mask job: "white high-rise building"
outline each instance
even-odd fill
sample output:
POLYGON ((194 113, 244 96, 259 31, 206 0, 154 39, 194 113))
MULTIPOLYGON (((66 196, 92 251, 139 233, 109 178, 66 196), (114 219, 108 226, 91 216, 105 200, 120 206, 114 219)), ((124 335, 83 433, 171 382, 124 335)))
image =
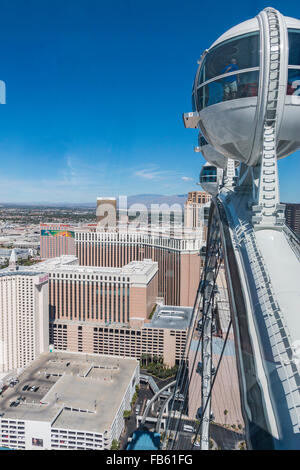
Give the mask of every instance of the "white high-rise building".
POLYGON ((49 349, 48 289, 48 274, 41 272, 23 271, 19 270, 9 271, 4 270, 0 274, 0 374, 25 367, 32 361, 37 358, 39 354, 49 349))

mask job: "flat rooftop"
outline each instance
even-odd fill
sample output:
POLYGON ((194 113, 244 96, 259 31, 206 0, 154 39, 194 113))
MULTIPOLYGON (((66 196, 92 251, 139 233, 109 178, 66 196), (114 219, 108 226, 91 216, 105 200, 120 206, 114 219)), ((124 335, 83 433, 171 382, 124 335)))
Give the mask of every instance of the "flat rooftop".
MULTIPOLYGON (((74 255, 63 255, 59 257, 51 258, 38 262, 30 266, 19 266, 17 270, 13 270, 14 274, 19 273, 30 273, 32 276, 35 272, 42 273, 47 273, 52 270, 56 269, 60 267, 70 266, 70 265, 74 268, 78 263, 78 258, 74 255)), ((12 272, 10 267, 5 268, 0 270, 0 274, 6 275, 12 272)), ((17 254, 18 256, 18 250, 16 250, 17 254)))
POLYGON ((55 272, 66 272, 94 274, 109 274, 113 275, 132 274, 145 274, 157 264, 156 262, 149 259, 145 259, 142 261, 132 261, 122 267, 115 267, 93 266, 87 266, 75 265, 61 264, 56 267, 55 272))
POLYGON ((0 400, 0 413, 3 419, 42 421, 50 422, 52 427, 56 428, 80 430, 102 433, 110 428, 128 386, 138 365, 138 361, 134 359, 126 359, 89 354, 53 352, 43 354, 29 366, 18 377, 19 383, 12 388, 10 387, 4 391, 0 400), (25 385, 40 387, 35 391, 22 391, 25 385), (10 407, 10 403, 17 400, 20 396, 24 398, 17 407, 10 407))
POLYGON ((187 329, 189 326, 191 318, 193 311, 193 307, 183 307, 159 305, 156 309, 150 322, 149 323, 145 323, 145 327, 165 328, 172 329, 187 329))
POLYGON ((113 235, 117 236, 134 235, 160 237, 170 239, 195 240, 200 238, 202 240, 203 229, 201 227, 197 228, 190 228, 183 225, 174 226, 166 223, 163 227, 159 225, 150 225, 138 227, 132 227, 126 224, 120 224, 113 227, 105 228, 96 226, 96 232, 94 227, 81 227, 75 230, 75 235, 83 233, 90 234, 102 234, 106 239, 113 235))
POLYGON ((133 261, 122 267, 101 267, 89 266, 67 265, 61 265, 50 271, 50 277, 55 278, 59 277, 63 280, 64 276, 69 279, 76 279, 78 275, 87 275, 87 279, 89 279, 89 275, 95 275, 97 281, 97 276, 105 276, 104 280, 109 282, 111 281, 110 277, 114 276, 118 277, 120 282, 122 276, 130 277, 129 281, 135 285, 139 285, 146 286, 148 283, 158 271, 158 263, 149 259, 145 259, 142 261, 133 261))
POLYGON ((28 268, 26 267, 25 269, 23 266, 23 270, 13 270, 15 271, 6 270, 6 268, 2 270, 0 270, 0 278, 5 277, 24 276, 37 276, 45 274, 44 271, 30 271, 24 270, 28 268))
POLYGON ((75 265, 78 264, 78 260, 76 256, 74 255, 63 255, 59 257, 51 258, 47 259, 30 266, 29 270, 33 271, 37 270, 46 272, 53 269, 57 268, 61 266, 75 265))

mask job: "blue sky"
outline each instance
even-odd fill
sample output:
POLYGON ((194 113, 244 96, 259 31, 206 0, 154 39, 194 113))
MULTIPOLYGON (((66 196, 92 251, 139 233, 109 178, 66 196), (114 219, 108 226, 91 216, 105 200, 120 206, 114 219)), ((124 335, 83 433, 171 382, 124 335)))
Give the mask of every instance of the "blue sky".
MULTIPOLYGON (((204 2, 199 0, 111 0, 106 2, 99 0, 0 0, 0 79, 5 81, 7 89, 7 105, 0 105, 0 202, 93 202, 97 196, 129 195, 142 193, 181 194, 199 187, 195 185, 204 159, 193 151, 197 136, 196 131, 184 129, 181 117, 182 112, 190 111, 191 88, 199 56, 220 35, 235 24, 254 16, 270 3, 259 1, 204 2)), ((300 152, 279 162, 282 201, 300 202, 300 152)), ((288 0, 272 2, 283 14, 300 18, 300 3, 288 0)))

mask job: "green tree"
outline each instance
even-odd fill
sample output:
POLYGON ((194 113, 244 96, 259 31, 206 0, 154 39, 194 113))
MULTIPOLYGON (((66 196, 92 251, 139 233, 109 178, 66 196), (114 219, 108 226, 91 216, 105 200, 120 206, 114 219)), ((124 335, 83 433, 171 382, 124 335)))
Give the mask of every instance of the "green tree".
POLYGON ((134 406, 138 397, 137 393, 135 392, 132 398, 131 405, 132 406, 134 406))
POLYGON ((246 450, 246 445, 245 441, 241 441, 239 444, 239 449, 242 450, 246 450))
POLYGON ((115 439, 113 439, 111 446, 111 450, 118 450, 119 448, 119 442, 115 439))
POLYGON ((124 410, 123 415, 124 419, 129 419, 131 415, 131 410, 124 410))

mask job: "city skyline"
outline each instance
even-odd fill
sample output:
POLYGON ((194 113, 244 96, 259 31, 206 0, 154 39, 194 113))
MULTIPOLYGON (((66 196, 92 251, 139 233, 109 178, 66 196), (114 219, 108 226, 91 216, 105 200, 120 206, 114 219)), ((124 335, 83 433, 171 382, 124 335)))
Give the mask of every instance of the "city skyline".
MULTIPOLYGON (((195 0, 153 2, 86 0, 0 0, 0 65, 0 155, 2 159, 0 211, 0 450, 147 450, 150 464, 192 464, 195 450, 300 450, 300 325, 299 321, 300 235, 300 191, 298 181, 300 165, 300 9, 287 0, 283 10, 278 0, 271 6, 260 0, 243 5, 214 3, 214 9, 195 0), (194 77, 192 90, 187 82, 194 77), (175 455, 174 450, 190 452, 175 455)), ((105 457, 106 464, 139 462, 140 457, 105 457)))
MULTIPOLYGON (((180 194, 197 189, 196 184, 204 158, 193 152, 193 143, 196 139, 196 131, 185 131, 180 114, 191 109, 190 99, 191 79, 197 67, 196 57, 227 29, 257 14, 267 3, 260 0, 246 5, 233 1, 230 9, 219 3, 218 14, 212 19, 210 7, 191 0, 183 4, 178 1, 152 2, 151 8, 137 1, 117 2, 116 6, 94 1, 38 2, 34 0, 26 4, 16 0, 2 3, 2 15, 0 33, 1 66, 0 77, 6 84, 6 104, 0 106, 0 156, 2 160, 0 203, 41 202, 49 201, 60 203, 91 202, 98 196, 145 194, 180 194), (200 23, 203 16, 209 20, 200 23)), ((281 201, 300 202, 300 190, 296 180, 300 169, 299 151, 290 158, 279 161, 281 201)), ((287 0, 282 13, 288 16, 300 17, 300 7, 287 0)), ((279 1, 272 1, 273 6, 282 9, 279 1)))

